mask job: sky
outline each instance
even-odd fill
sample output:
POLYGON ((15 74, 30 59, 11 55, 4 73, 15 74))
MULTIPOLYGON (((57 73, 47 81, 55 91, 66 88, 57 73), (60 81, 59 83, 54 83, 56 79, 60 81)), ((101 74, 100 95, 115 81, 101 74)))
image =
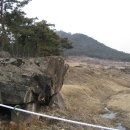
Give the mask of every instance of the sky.
POLYGON ((58 30, 62 30, 66 32, 75 33, 81 33, 89 36, 108 46, 121 51, 125 52, 130 53, 130 0, 32 0, 24 9, 24 10, 27 14, 28 17, 36 17, 40 19, 38 20, 45 20, 49 23, 55 24, 55 29, 58 30))

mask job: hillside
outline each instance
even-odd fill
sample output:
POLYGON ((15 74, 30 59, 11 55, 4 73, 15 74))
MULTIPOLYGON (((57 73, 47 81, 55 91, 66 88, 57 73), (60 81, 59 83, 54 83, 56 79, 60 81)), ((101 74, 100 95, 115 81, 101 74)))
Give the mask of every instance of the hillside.
POLYGON ((130 130, 130 104, 128 103, 130 99, 130 84, 129 80, 130 76, 130 62, 116 62, 108 60, 98 60, 93 58, 81 57, 70 57, 66 60, 70 67, 68 72, 66 76, 64 85, 62 89, 63 95, 66 103, 68 107, 73 114, 75 118, 76 119, 80 119, 79 118, 85 122, 87 122, 97 124, 101 124, 107 126, 116 128, 116 127, 120 130, 130 130))
POLYGON ((61 37, 65 37, 69 39, 73 44, 71 45, 73 45, 73 49, 68 50, 64 50, 64 55, 67 56, 87 56, 97 58, 106 59, 117 60, 126 61, 130 61, 130 54, 119 51, 116 50, 109 47, 108 47, 102 43, 101 43, 94 39, 86 35, 77 33, 75 34, 67 33, 62 31, 58 31, 57 34, 61 37))
MULTIPOLYGON (((43 107, 40 112, 49 115, 56 116, 64 118, 69 119, 100 125, 114 128, 118 128, 120 130, 130 130, 130 104, 128 103, 130 100, 130 62, 116 62, 108 60, 101 60, 92 58, 84 57, 69 57, 66 59, 66 63, 69 64, 69 69, 66 74, 64 84, 61 90, 61 93, 63 97, 66 107, 65 109, 60 109, 55 106, 51 107, 43 107)), ((31 117, 31 120, 27 120, 23 123, 20 117, 20 130, 98 130, 93 128, 88 128, 80 126, 62 122, 50 119, 44 118, 31 117)), ((2 123, 0 120, 0 130, 15 130, 17 125, 12 122, 7 122, 3 121, 2 123), (4 127, 8 127, 11 129, 2 128, 4 127)), ((27 68, 28 67, 33 70, 32 65, 28 64, 27 68)), ((36 68, 40 70, 38 66, 36 68)))

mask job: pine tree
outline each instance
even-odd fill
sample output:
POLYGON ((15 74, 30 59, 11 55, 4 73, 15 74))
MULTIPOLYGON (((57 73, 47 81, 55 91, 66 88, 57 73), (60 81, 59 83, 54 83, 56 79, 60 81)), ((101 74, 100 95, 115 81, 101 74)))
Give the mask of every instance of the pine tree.
POLYGON ((39 22, 35 22, 36 18, 29 18, 25 17, 25 12, 22 11, 22 7, 29 3, 30 0, 1 0, 0 7, 1 8, 0 15, 0 41, 1 49, 9 52, 14 56, 22 57, 23 56, 25 57, 30 56, 28 57, 39 56, 58 55, 62 54, 63 48, 70 48, 72 47, 70 42, 66 39, 60 38, 54 31, 50 29, 50 26, 54 26, 53 24, 49 24, 44 20, 43 20, 39 22))
MULTIPOLYGON (((9 28, 8 27, 9 21, 5 21, 7 20, 7 16, 9 16, 9 14, 14 14, 15 16, 15 13, 13 12, 22 13, 20 14, 25 13, 21 11, 21 8, 25 6, 25 5, 29 3, 30 0, 1 0, 0 3, 0 47, 3 48, 4 44, 8 44, 9 43, 12 38, 13 40, 12 34, 13 33, 9 32, 9 28)), ((12 19, 11 17, 10 21, 12 19)))

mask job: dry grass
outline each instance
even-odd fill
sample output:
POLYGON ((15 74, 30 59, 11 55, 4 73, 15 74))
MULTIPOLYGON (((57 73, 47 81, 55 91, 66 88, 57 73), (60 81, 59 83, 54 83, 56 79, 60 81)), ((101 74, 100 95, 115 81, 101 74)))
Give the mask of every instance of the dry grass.
POLYGON ((66 102, 69 108, 77 114, 74 115, 79 118, 85 119, 84 118, 84 117, 92 123, 102 124, 107 125, 113 125, 113 124, 110 120, 108 121, 99 117, 100 113, 104 113, 105 112, 104 107, 104 105, 108 107, 118 113, 119 117, 117 118, 122 121, 123 124, 129 128, 130 128, 129 123, 130 125, 130 107, 129 103, 130 97, 130 84, 129 80, 130 78, 130 74, 127 74, 118 69, 116 69, 116 67, 124 65, 123 63, 119 62, 120 63, 109 61, 105 62, 99 62, 95 64, 94 63, 82 62, 84 58, 78 59, 69 59, 68 62, 70 65, 70 69, 67 74, 64 87, 63 86, 62 92, 66 100, 66 102), (81 115, 78 117, 78 114, 81 115))
MULTIPOLYGON (((64 85, 61 92, 65 100, 66 105, 67 109, 63 110, 55 108, 45 108, 44 107, 43 112, 50 115, 53 115, 65 118, 70 119, 81 121, 94 124, 99 124, 105 126, 111 127, 115 127, 115 120, 111 120, 102 118, 99 114, 106 112, 104 108, 104 107, 108 107, 117 112, 119 116, 117 120, 121 120, 124 125, 128 127, 129 130, 130 126, 130 106, 129 102, 130 98, 130 84, 129 80, 130 78, 130 74, 126 74, 118 69, 111 68, 110 66, 116 64, 114 65, 118 66, 118 63, 115 63, 107 61, 108 62, 103 61, 103 62, 96 60, 96 62, 94 65, 94 60, 90 59, 89 58, 90 63, 86 62, 83 58, 79 59, 69 59, 67 62, 70 64, 70 68, 66 76, 64 85)), ((32 118, 28 121, 30 122, 20 125, 20 130, 86 130, 86 129, 86 128, 78 126, 67 124, 69 123, 64 123, 57 121, 50 120, 42 118, 40 121, 36 118, 32 118)), ((7 126, 11 128, 8 130, 15 130, 15 124, 11 123, 13 124, 7 126)), ((95 129, 89 128, 88 127, 87 130, 93 130, 95 129)), ((120 66, 124 64, 123 63, 119 63, 119 67, 120 66)))
POLYGON ((18 127, 16 123, 12 121, 8 122, 6 121, 4 121, 0 123, 0 130, 18 130, 19 127, 19 130, 27 130, 25 124, 24 123, 20 123, 18 127))

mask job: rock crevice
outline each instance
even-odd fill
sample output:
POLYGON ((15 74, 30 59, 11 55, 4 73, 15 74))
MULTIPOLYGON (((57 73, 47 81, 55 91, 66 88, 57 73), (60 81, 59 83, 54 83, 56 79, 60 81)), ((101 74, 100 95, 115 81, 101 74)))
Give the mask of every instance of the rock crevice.
POLYGON ((63 83, 65 74, 68 68, 68 64, 65 64, 64 59, 61 57, 42 57, 42 58, 22 59, 15 59, 9 58, 11 59, 1 58, 0 61, 0 103, 13 105, 22 104, 24 105, 26 109, 33 111, 37 111, 40 107, 48 105, 53 106, 55 103, 60 107, 64 106, 63 99, 60 93, 63 83))

